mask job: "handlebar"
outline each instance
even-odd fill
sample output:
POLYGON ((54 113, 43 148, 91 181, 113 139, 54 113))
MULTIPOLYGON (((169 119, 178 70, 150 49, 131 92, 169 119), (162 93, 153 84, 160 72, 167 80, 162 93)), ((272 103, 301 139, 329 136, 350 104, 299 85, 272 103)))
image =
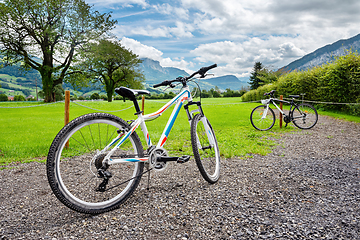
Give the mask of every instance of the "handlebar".
POLYGON ((167 80, 163 81, 162 83, 153 85, 154 89, 155 88, 162 86, 167 86, 171 84, 171 82, 167 80))
POLYGON ((171 84, 174 82, 181 82, 185 86, 187 81, 192 78, 197 74, 201 75, 200 76, 200 78, 204 78, 207 71, 209 71, 209 70, 217 67, 217 64, 213 64, 213 65, 207 67, 203 67, 198 70, 198 71, 193 73, 193 74, 188 77, 179 77, 174 80, 166 80, 161 83, 153 85, 154 89, 155 88, 162 86, 168 86, 172 87, 175 86, 171 84))
POLYGON ((269 96, 274 97, 274 92, 275 94, 276 90, 273 90, 268 93, 264 93, 264 97, 265 96, 271 95, 269 96))

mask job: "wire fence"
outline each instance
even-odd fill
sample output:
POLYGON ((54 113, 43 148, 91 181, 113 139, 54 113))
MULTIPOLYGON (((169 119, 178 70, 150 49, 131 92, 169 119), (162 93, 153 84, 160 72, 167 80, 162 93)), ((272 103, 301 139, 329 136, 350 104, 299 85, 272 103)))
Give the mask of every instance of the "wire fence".
MULTIPOLYGON (((59 102, 55 102, 44 104, 34 105, 26 106, 22 106, 10 107, 6 107, 0 106, 0 108, 11 108, 9 109, 13 108, 15 109, 18 108, 29 108, 36 107, 47 106, 59 103, 63 103, 66 101, 57 101, 59 102)), ((27 102, 15 102, 18 103, 29 103, 27 102)))
MULTIPOLYGON (((298 101, 307 102, 311 103, 320 104, 337 105, 359 105, 360 103, 345 103, 329 102, 316 101, 306 100, 295 100, 298 101)), ((293 99, 287 98, 283 98, 286 100, 291 100, 293 99)))
MULTIPOLYGON (((66 101, 57 101, 59 102, 55 102, 43 104, 24 106, 0 106, 0 108, 7 109, 31 108, 34 107, 44 107, 60 103, 64 103, 66 101)), ((93 108, 79 103, 78 101, 69 101, 72 103, 82 107, 101 112, 110 112, 108 113, 115 112, 119 112, 127 110, 133 107, 132 103, 129 107, 128 107, 118 110, 111 111, 93 108)), ((313 103, 318 104, 339 105, 359 105, 360 103, 346 103, 326 102, 319 101, 301 100, 295 100, 298 101, 313 103)), ((205 105, 225 105, 244 104, 249 103, 262 102, 259 100, 255 100, 257 101, 249 101, 233 103, 222 103, 202 104, 205 105)), ((160 101, 151 99, 147 99, 147 101, 155 102, 160 103, 167 103, 167 101, 160 101)), ((293 100, 288 98, 284 98, 284 100, 293 100)), ((84 101, 87 102, 96 102, 94 101, 84 101)))

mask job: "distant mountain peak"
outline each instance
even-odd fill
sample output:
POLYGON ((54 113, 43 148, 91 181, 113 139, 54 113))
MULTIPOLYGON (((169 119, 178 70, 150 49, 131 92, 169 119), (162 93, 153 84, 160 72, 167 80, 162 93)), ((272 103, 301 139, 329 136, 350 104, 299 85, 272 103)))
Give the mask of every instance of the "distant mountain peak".
POLYGON ((142 65, 147 68, 151 68, 153 69, 162 71, 163 67, 161 66, 159 61, 154 60, 147 58, 141 58, 142 62, 142 65))
MULTIPOLYGON (((172 67, 162 67, 159 61, 154 60, 147 58, 141 58, 142 62, 139 67, 142 71, 145 76, 145 84, 149 85, 150 87, 155 84, 161 82, 165 80, 170 80, 174 79, 179 76, 190 76, 187 72, 178 68, 172 67)), ((241 81, 234 75, 223 76, 219 77, 202 79, 199 82, 201 89, 205 89, 208 90, 217 86, 222 90, 229 88, 233 90, 237 90, 244 86, 248 86, 247 82, 241 81)))
POLYGON ((327 45, 318 49, 311 53, 306 55, 299 59, 292 62, 286 66, 281 69, 287 71, 300 70, 304 70, 330 62, 334 60, 336 56, 341 56, 346 54, 348 50, 356 51, 360 51, 360 34, 355 36, 348 39, 342 39, 332 44, 327 45))

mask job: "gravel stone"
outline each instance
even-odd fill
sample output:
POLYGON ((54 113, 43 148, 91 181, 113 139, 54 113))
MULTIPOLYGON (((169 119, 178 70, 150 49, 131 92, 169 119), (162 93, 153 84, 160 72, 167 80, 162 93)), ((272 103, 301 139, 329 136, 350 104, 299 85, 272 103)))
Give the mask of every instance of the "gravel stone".
MULTIPOLYGON (((246 159, 222 159, 221 180, 212 186, 202 179, 193 159, 184 164, 171 164, 164 171, 151 174, 150 190, 147 190, 147 175, 145 175, 134 195, 127 200, 118 210, 94 216, 77 213, 67 208, 58 201, 51 191, 47 181, 45 164, 35 162, 8 166, 5 170, 0 171, 0 239, 232 239, 360 239, 360 124, 343 121, 321 116, 317 125, 311 130, 296 130, 282 135, 272 153, 265 156, 253 155, 246 159)), ((239 141, 244 137, 239 135, 239 141)))

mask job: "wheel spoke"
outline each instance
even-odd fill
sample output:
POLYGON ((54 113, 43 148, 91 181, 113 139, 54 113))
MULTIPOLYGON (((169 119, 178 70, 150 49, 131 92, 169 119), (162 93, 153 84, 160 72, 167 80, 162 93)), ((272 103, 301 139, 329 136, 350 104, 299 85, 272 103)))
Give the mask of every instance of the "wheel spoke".
MULTIPOLYGON (((115 208, 129 197, 133 192, 139 183, 144 163, 127 163, 115 164, 109 165, 100 175, 97 168, 104 166, 103 162, 105 157, 110 152, 102 150, 115 135, 118 129, 123 129, 129 125, 126 122, 117 117, 107 114, 99 113, 85 115, 74 120, 61 131, 55 139, 49 152, 48 161, 47 165, 49 182, 55 194, 61 202, 74 210, 85 213, 101 213, 115 208), (65 143, 67 139, 71 139, 69 148, 65 148, 65 143), (106 191, 96 191, 101 185, 106 191), (104 181, 106 175, 108 180, 104 181)), ((121 149, 116 149, 110 158, 125 155, 143 157, 143 149, 140 140, 135 132, 121 145, 121 149)))
POLYGON ((251 111, 250 119, 251 123, 253 126, 255 128, 262 131, 268 130, 272 128, 275 122, 275 115, 272 109, 266 106, 262 105, 253 109, 252 113, 251 111))
POLYGON ((191 125, 191 138, 193 149, 194 157, 196 161, 198 167, 204 179, 210 183, 214 183, 218 181, 220 174, 220 156, 218 146, 215 137, 215 135, 210 124, 206 118, 198 114, 193 118, 191 125), (210 143, 214 143, 214 146, 210 143))
POLYGON ((318 119, 318 115, 316 109, 312 106, 309 104, 303 103, 295 107, 295 108, 292 112, 293 122, 296 127, 303 129, 309 129, 316 125, 318 119))

